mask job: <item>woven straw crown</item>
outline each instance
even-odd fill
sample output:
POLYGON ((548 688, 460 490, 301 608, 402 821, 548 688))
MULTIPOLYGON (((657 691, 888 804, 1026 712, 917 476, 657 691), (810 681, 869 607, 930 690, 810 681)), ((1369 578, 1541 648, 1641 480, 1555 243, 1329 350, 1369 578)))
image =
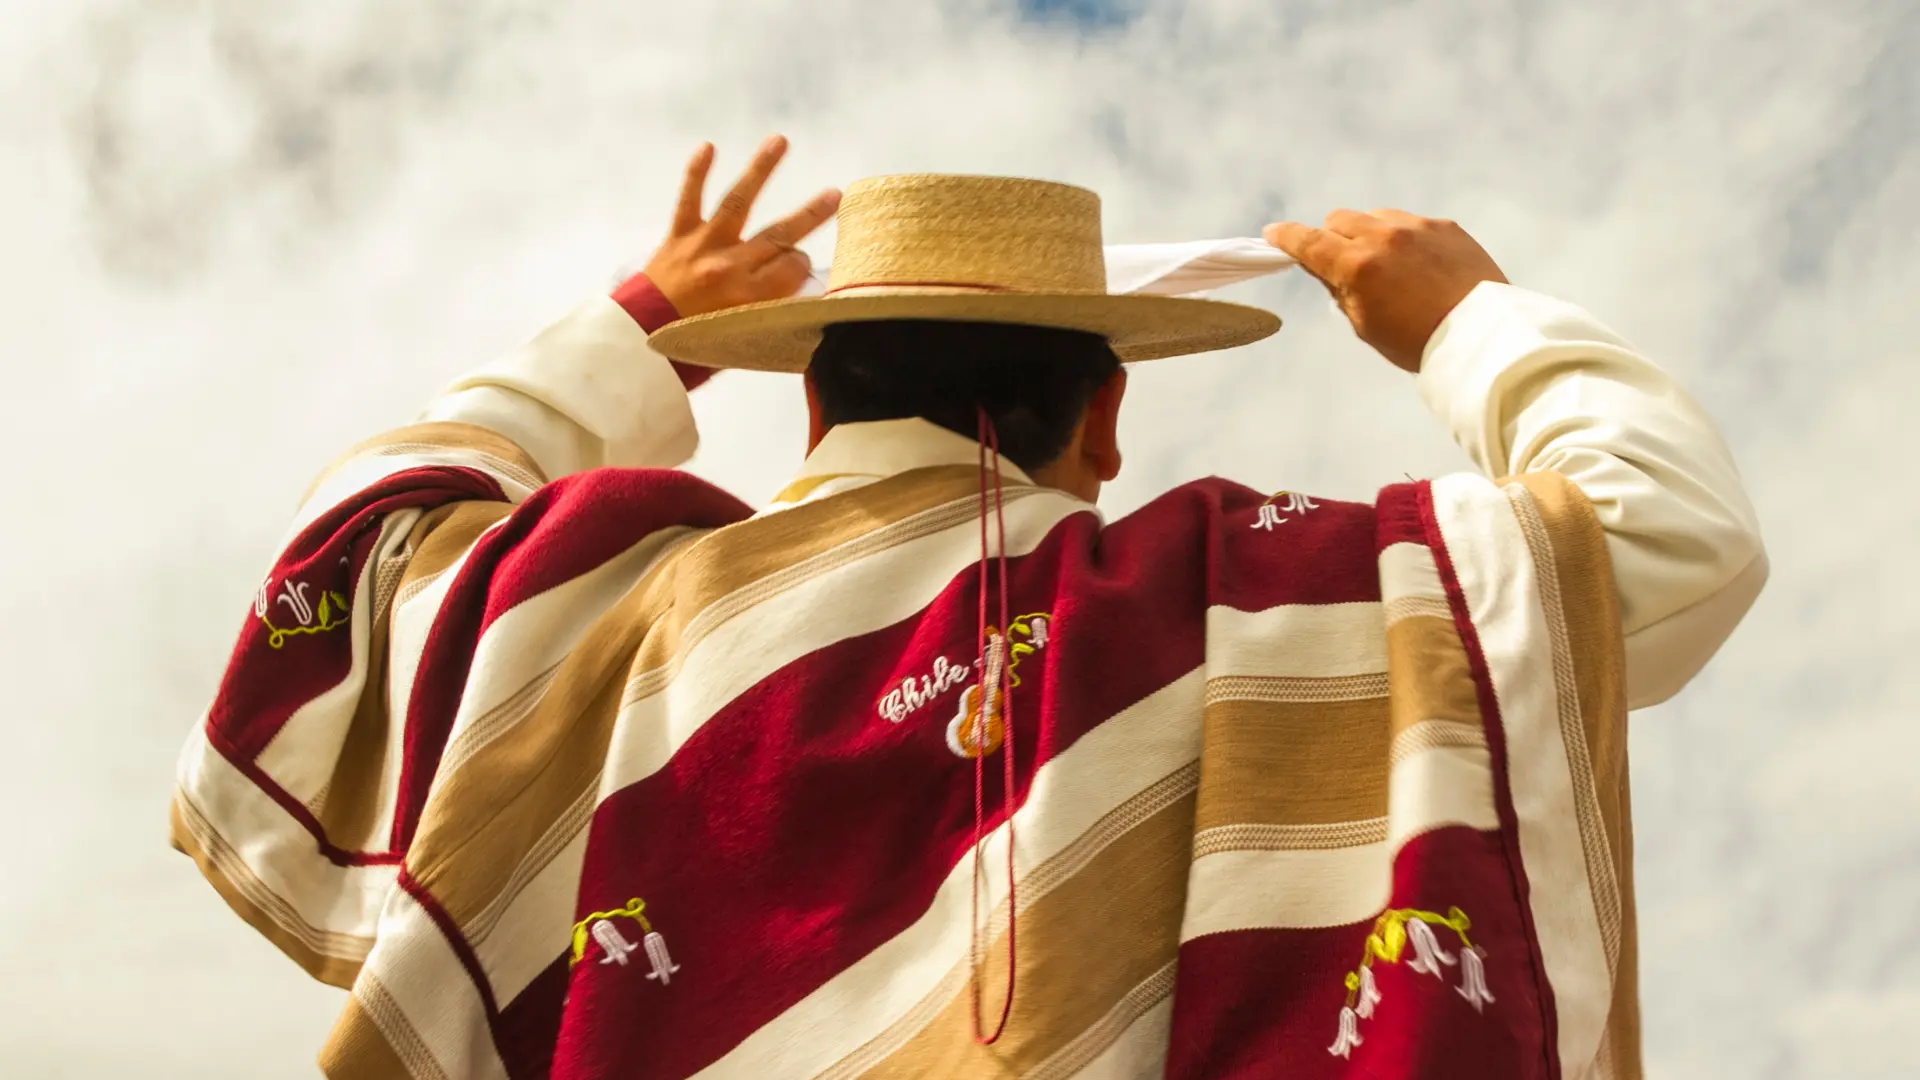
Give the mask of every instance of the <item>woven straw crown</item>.
POLYGON ((1280 320, 1265 310, 1200 298, 1108 294, 1099 197, 1086 189, 1046 181, 978 176, 900 175, 861 180, 846 188, 838 214, 838 235, 826 294, 751 304, 679 320, 652 334, 650 346, 671 359, 710 367, 804 371, 826 325, 846 322, 908 320, 988 322, 1079 330, 1104 337, 1123 361, 1133 362, 1244 345, 1274 333, 1280 320))
POLYGON ((1099 197, 1091 191, 1058 183, 989 177, 910 175, 860 180, 846 189, 838 219, 839 231, 827 295, 879 286, 983 288, 1028 293, 1105 294, 1106 284, 1099 197))

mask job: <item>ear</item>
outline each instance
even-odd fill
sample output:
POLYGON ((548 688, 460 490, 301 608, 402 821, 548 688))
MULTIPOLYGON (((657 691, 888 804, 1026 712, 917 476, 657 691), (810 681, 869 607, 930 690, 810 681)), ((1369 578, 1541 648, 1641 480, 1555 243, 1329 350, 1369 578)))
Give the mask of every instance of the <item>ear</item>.
POLYGON ((1119 474, 1123 463, 1118 441, 1118 417, 1127 382, 1127 370, 1122 366, 1095 391, 1087 409, 1081 450, 1084 462, 1101 483, 1112 482, 1119 474))
POLYGON ((809 428, 807 450, 809 454, 817 447, 828 429, 823 420, 823 412, 810 368, 803 373, 803 383, 809 421, 809 428))

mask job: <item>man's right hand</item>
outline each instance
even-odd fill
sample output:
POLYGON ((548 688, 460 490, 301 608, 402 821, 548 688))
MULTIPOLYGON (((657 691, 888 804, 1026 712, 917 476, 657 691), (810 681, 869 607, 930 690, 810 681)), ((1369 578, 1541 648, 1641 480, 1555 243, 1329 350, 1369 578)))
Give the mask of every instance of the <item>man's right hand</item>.
POLYGON ((715 154, 711 144, 703 144, 689 163, 670 234, 642 271, 682 318, 751 303, 790 297, 797 292, 811 271, 810 259, 794 246, 836 213, 840 200, 840 191, 831 188, 817 195, 804 206, 745 240, 740 235, 766 179, 787 151, 787 139, 774 135, 763 143, 750 166, 722 200, 709 220, 702 217, 704 185, 715 154))
POLYGON ((1449 313, 1482 281, 1505 282, 1506 278, 1487 252, 1454 221, 1425 218, 1397 210, 1377 210, 1370 214, 1338 209, 1318 229, 1294 222, 1274 223, 1264 229, 1265 240, 1293 257, 1325 285, 1360 337, 1398 367, 1417 373, 1427 343, 1449 313))

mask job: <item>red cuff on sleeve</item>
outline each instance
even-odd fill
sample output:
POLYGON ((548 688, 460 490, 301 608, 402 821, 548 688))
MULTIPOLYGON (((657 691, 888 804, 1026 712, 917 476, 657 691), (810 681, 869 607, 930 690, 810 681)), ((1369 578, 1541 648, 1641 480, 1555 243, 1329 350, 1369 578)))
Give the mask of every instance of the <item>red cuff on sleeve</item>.
MULTIPOLYGON (((636 322, 646 333, 650 334, 681 317, 673 305, 644 273, 636 273, 613 292, 612 297, 636 322)), ((712 377, 714 369, 670 362, 687 390, 691 391, 712 377)))
POLYGON ((673 305, 644 273, 636 273, 614 291, 611 297, 650 335, 680 317, 673 305))

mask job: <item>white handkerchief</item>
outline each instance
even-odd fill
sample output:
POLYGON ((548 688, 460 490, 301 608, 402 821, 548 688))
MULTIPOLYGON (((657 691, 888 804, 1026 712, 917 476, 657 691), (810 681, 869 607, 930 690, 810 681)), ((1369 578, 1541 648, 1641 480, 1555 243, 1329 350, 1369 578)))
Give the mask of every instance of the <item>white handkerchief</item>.
MULTIPOLYGON (((1171 243, 1110 245, 1105 248, 1108 290, 1112 294, 1145 294, 1175 296, 1193 296, 1239 282, 1283 271, 1296 265, 1294 259, 1257 238, 1232 238, 1171 243)), ((818 266, 797 295, 814 296, 824 293, 830 268, 818 266)))
POLYGON ((1250 237, 1176 243, 1113 245, 1105 249, 1109 292, 1115 294, 1133 293, 1187 297, 1294 267, 1296 260, 1261 240, 1250 237))

